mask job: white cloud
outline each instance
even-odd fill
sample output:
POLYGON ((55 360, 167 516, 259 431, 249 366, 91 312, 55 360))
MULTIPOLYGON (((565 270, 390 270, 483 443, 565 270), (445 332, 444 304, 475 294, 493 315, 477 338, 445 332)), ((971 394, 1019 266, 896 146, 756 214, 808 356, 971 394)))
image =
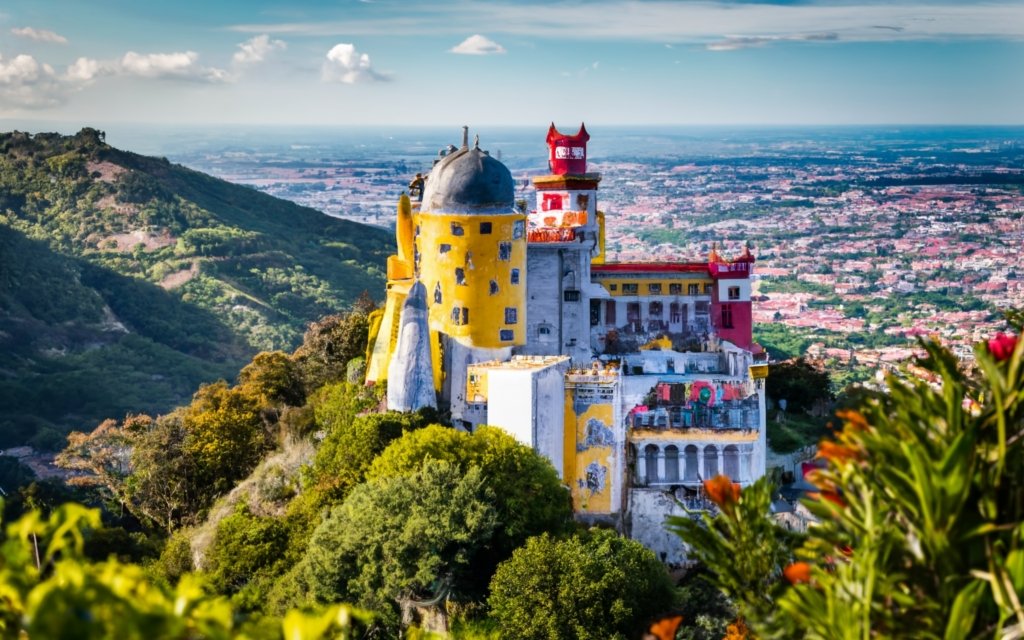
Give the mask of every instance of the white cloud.
POLYGON ((30 55, 22 54, 6 60, 0 54, 0 114, 5 108, 43 108, 57 105, 63 102, 66 96, 60 81, 51 66, 40 62, 30 55))
POLYGON ((130 50, 122 58, 116 68, 116 74, 121 75, 134 76, 146 78, 173 78, 215 83, 228 81, 231 77, 226 70, 210 67, 204 67, 198 63, 199 55, 193 51, 166 53, 140 54, 130 50))
POLYGON ((233 25, 229 29, 245 33, 275 32, 308 35, 399 35, 471 33, 485 23, 490 32, 544 38, 585 40, 642 41, 703 44, 720 40, 728 34, 750 37, 806 33, 836 33, 841 41, 937 40, 964 39, 1018 39, 1024 37, 1024 2, 954 2, 900 0, 890 3, 863 0, 839 3, 807 3, 785 4, 714 1, 681 2, 670 0, 598 0, 586 3, 584 12, 577 2, 550 3, 538 12, 536 4, 506 0, 484 3, 450 3, 451 11, 439 11, 436 4, 420 9, 403 4, 392 13, 365 19, 352 18, 341 21, 296 22, 233 25))
POLYGON ((68 66, 66 73, 66 77, 69 81, 76 82, 89 82, 98 76, 110 74, 114 72, 113 68, 108 63, 104 63, 100 61, 83 57, 79 57, 75 62, 68 66))
POLYGON ((28 26, 20 28, 13 28, 9 31, 14 35, 20 37, 42 42, 61 44, 68 44, 68 39, 50 30, 38 29, 28 26))
POLYGON ((287 45, 283 40, 276 39, 272 40, 268 34, 260 34, 244 42, 237 45, 239 50, 234 53, 232 60, 234 64, 239 65, 258 63, 264 61, 269 55, 275 51, 286 49, 287 45))
POLYGON ((477 34, 469 37, 448 51, 452 53, 470 55, 502 54, 507 52, 504 47, 482 35, 477 34))
POLYGON ((706 49, 713 51, 729 51, 763 46, 771 43, 783 41, 834 41, 839 39, 839 35, 833 32, 828 33, 794 34, 769 36, 729 36, 722 40, 706 44, 706 49))
POLYGON ((368 54, 358 52, 353 44, 347 43, 339 43, 328 52, 322 68, 322 79, 326 82, 339 82, 345 84, 354 84, 364 82, 380 81, 389 79, 387 75, 379 73, 372 68, 371 62, 368 54))

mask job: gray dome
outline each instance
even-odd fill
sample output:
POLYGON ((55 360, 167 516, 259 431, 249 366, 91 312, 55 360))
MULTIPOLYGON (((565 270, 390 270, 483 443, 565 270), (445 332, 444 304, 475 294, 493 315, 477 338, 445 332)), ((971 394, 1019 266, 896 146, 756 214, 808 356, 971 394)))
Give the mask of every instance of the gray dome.
POLYGON ((508 167, 478 148, 464 147, 444 157, 431 171, 426 182, 421 210, 442 213, 512 213, 514 205, 514 182, 508 167))

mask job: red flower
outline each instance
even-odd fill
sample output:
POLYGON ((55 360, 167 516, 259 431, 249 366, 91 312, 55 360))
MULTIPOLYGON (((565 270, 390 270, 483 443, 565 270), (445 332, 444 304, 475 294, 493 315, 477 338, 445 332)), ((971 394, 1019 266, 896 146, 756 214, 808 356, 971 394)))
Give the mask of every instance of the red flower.
POLYGON ((811 568, 809 564, 805 562, 799 561, 787 565, 783 570, 784 577, 792 584, 809 583, 811 578, 811 568))
POLYGON ((997 333, 987 344, 989 351, 997 361, 1002 361, 1010 358, 1017 345, 1018 337, 1010 334, 997 333))
POLYGON ((704 481, 703 486, 709 498, 718 506, 726 510, 730 509, 740 499, 740 485, 732 482, 728 476, 722 475, 718 475, 713 478, 704 481))

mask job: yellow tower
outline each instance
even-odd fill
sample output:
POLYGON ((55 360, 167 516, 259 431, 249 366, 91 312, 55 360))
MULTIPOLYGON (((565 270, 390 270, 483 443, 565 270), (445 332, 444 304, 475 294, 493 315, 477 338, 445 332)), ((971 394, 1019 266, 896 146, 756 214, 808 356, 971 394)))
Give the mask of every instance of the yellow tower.
POLYGON ((526 215, 514 208, 514 183, 508 168, 477 146, 470 148, 465 142, 463 147, 448 154, 433 169, 428 177, 420 210, 415 216, 415 272, 427 289, 430 328, 451 337, 465 347, 491 349, 523 345, 526 341, 526 215))
POLYGON ((510 357, 512 347, 526 344, 526 215, 514 206, 514 182, 508 169, 476 144, 470 148, 465 130, 462 148, 449 147, 427 176, 418 210, 413 207, 407 195, 400 198, 396 226, 396 254, 388 258, 388 296, 367 365, 367 382, 387 381, 389 364, 399 346, 399 322, 401 309, 414 283, 421 282, 425 287, 435 387, 445 400, 464 386, 465 366, 473 362, 510 357))

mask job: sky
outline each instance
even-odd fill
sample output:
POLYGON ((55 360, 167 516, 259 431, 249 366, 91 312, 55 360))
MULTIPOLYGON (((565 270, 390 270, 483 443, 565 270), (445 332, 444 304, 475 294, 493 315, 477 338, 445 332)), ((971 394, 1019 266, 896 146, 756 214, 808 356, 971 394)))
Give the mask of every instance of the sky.
POLYGON ((0 128, 57 122, 75 126, 127 123, 177 125, 531 125, 548 122, 623 125, 1024 124, 1024 1, 955 2, 944 0, 875 2, 638 0, 546 1, 521 0, 412 2, 408 0, 8 0, 0 4, 0 128))

